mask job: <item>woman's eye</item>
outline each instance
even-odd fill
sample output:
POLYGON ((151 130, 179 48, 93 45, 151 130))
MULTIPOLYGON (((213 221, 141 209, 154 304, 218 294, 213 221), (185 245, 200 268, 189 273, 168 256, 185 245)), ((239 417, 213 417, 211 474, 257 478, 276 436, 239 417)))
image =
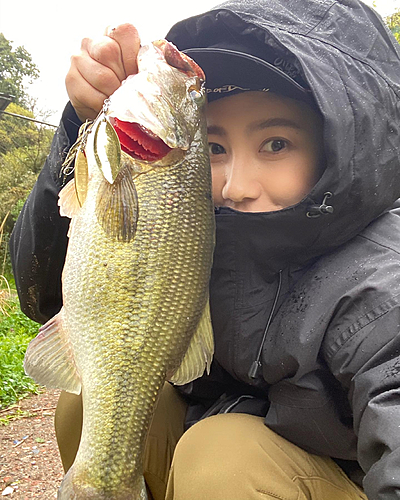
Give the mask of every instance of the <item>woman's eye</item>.
POLYGON ((260 151, 265 151, 275 153, 275 152, 279 152, 287 147, 287 141, 286 141, 282 139, 273 139, 275 140, 270 140, 264 143, 261 148, 260 151))
POLYGON ((226 152, 225 150, 220 144, 216 143, 209 143, 209 154, 212 155, 218 155, 223 154, 226 152))

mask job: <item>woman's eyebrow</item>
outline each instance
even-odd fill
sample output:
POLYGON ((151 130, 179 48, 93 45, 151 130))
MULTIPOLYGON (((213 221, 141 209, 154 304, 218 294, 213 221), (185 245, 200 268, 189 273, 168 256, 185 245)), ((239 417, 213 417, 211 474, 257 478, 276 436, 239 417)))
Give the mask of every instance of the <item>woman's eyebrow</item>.
POLYGON ((259 121, 251 124, 246 127, 249 132, 252 132, 260 130, 271 127, 288 127, 296 129, 302 129, 300 124, 290 119, 281 117, 274 118, 270 118, 266 120, 259 121))
MULTIPOLYGON (((287 127, 299 130, 302 129, 301 125, 295 121, 287 118, 275 117, 249 124, 246 128, 249 133, 271 127, 287 127)), ((207 127, 207 133, 210 135, 225 136, 227 135, 226 131, 223 127, 216 125, 211 125, 207 127)))
POLYGON ((212 125, 207 127, 207 132, 209 135, 226 136, 226 132, 224 128, 219 126, 214 126, 212 125))

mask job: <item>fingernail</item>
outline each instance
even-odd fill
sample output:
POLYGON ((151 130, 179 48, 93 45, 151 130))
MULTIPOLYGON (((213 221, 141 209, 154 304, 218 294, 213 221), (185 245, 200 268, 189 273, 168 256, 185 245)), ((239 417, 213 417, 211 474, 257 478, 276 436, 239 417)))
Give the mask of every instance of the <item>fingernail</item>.
POLYGON ((108 26, 106 29, 106 35, 109 36, 114 30, 115 32, 116 26, 108 26))

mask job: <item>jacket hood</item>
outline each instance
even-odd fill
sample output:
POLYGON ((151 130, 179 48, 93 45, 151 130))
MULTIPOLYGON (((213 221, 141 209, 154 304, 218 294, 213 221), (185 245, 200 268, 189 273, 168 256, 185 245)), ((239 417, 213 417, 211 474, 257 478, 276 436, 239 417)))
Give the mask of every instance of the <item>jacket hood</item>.
POLYGON ((280 211, 262 214, 241 214, 232 210, 223 211, 223 216, 229 216, 229 231, 247 228, 251 219, 253 230, 258 226, 279 239, 279 245, 270 251, 272 258, 279 251, 279 262, 271 263, 271 270, 282 268, 285 262, 301 264, 341 245, 363 230, 370 222, 389 209, 400 195, 400 55, 398 44, 376 12, 357 0, 270 0, 263 2, 256 0, 233 0, 225 3, 208 12, 180 22, 173 27, 166 38, 182 49, 211 46, 222 39, 241 39, 256 46, 260 57, 265 50, 266 59, 271 60, 271 50, 275 55, 274 64, 283 68, 293 78, 310 89, 323 119, 326 166, 323 174, 308 196, 296 205, 280 211))

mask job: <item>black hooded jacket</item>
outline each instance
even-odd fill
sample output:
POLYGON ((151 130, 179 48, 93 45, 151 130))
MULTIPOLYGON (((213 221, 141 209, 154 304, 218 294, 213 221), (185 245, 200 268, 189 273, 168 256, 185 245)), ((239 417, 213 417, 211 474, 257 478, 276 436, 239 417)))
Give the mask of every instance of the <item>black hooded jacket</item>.
MULTIPOLYGON (((216 348, 211 374, 203 377, 180 389, 190 403, 188 417, 193 421, 218 412, 241 411, 263 416, 267 426, 296 444, 315 453, 333 457, 356 481, 358 463, 365 474, 363 485, 369 500, 400 499, 400 214, 393 206, 400 195, 400 52, 396 42, 375 12, 357 0, 240 0, 226 3, 208 13, 177 23, 166 37, 181 49, 213 45, 222 39, 245 40, 274 57, 270 62, 290 70, 292 76, 310 89, 323 119, 326 167, 318 183, 300 203, 280 211, 262 214, 246 214, 223 208, 216 211, 217 239, 211 283, 211 305, 216 348)), ((19 218, 10 243, 16 281, 24 312, 42 323, 58 311, 61 305, 61 272, 66 252, 68 220, 58 216, 57 195, 63 182, 59 173, 63 157, 76 137, 79 121, 69 104, 54 140, 51 153, 19 218)))

